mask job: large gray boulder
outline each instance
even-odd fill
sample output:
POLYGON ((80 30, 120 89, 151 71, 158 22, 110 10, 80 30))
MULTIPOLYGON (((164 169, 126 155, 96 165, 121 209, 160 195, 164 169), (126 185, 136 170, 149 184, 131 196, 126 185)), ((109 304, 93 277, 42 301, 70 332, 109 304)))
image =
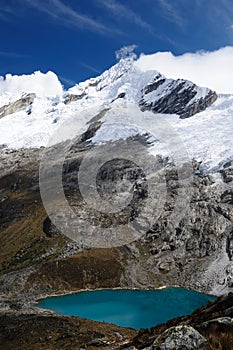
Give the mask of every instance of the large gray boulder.
POLYGON ((152 350, 195 350, 207 349, 207 342, 205 338, 196 330, 192 326, 181 325, 180 326, 172 327, 167 330, 158 337, 155 340, 152 347, 152 350))

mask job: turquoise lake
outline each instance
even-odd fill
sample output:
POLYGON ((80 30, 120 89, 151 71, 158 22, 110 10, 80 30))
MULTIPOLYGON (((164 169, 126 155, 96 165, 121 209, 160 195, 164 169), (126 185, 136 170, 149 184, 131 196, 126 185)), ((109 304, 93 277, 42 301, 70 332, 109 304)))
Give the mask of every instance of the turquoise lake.
POLYGON ((40 300, 38 306, 55 311, 59 314, 69 316, 77 316, 93 320, 111 323, 125 327, 132 327, 136 329, 144 328, 148 328, 167 321, 172 318, 189 314, 198 308, 205 305, 210 301, 214 301, 216 297, 180 288, 167 288, 159 290, 103 290, 79 292, 74 294, 49 298, 40 300))

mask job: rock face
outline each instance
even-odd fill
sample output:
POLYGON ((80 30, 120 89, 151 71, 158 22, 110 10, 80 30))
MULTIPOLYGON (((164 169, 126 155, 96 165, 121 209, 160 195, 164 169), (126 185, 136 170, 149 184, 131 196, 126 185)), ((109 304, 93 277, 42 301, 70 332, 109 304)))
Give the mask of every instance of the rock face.
MULTIPOLYGON (((33 300, 37 297, 70 290, 120 287, 125 288, 154 288, 174 284, 206 292, 216 289, 220 295, 233 289, 233 277, 231 241, 232 237, 232 192, 227 182, 221 181, 222 173, 217 171, 218 181, 214 184, 214 177, 202 172, 198 162, 192 161, 191 194, 187 192, 186 177, 178 174, 186 174, 184 164, 181 169, 164 158, 151 156, 146 148, 147 138, 134 137, 144 145, 139 155, 145 160, 153 161, 155 179, 158 185, 163 182, 166 187, 166 194, 160 216, 155 218, 151 207, 157 202, 155 198, 150 199, 150 204, 145 212, 146 218, 154 220, 152 226, 137 240, 132 243, 116 248, 99 249, 76 246, 66 237, 58 233, 48 218, 41 201, 38 183, 38 171, 42 149, 12 151, 3 149, 0 154, 1 165, 0 186, 0 237, 2 248, 0 252, 0 293, 5 297, 3 303, 14 310, 14 299, 7 299, 15 293, 20 304, 16 303, 17 308, 24 308, 24 300, 33 300), (181 220, 177 222, 173 214, 183 210, 184 202, 186 211, 181 220), (184 200, 189 194, 189 202, 184 200)), ((121 181, 125 180, 131 187, 133 195, 129 205, 118 215, 101 213, 86 206, 81 195, 77 180, 77 173, 83 158, 88 155, 93 161, 98 153, 98 146, 88 143, 88 138, 98 130, 100 121, 98 115, 88 129, 77 141, 67 153, 63 168, 63 182, 65 195, 69 204, 77 215, 79 226, 82 219, 94 223, 94 227, 112 227, 134 220, 145 206, 149 193, 147 184, 148 180, 143 170, 132 161, 119 159, 106 162, 101 168, 96 177, 96 185, 101 196, 109 200, 121 192, 121 181), (88 153, 92 147, 94 153, 88 153)), ((146 333, 141 345, 137 338, 133 345, 137 349, 173 349, 186 349, 216 349, 207 346, 205 340, 211 343, 211 334, 215 332, 216 322, 207 326, 201 324, 219 316, 219 307, 211 308, 200 318, 201 311, 190 319, 184 318, 178 321, 173 321, 151 334, 146 333)), ((232 296, 229 300, 220 317, 232 317, 232 296)), ((118 141, 122 148, 126 147, 129 152, 133 150, 135 140, 131 139, 118 141)), ((224 324, 228 335, 232 333, 232 324, 224 324)), ((20 329, 21 317, 16 316, 16 328, 20 329)), ((84 225, 84 235, 92 235, 91 231, 84 225)), ((222 334, 217 334, 220 344, 224 342, 222 334)), ((8 316, 5 320, 7 325, 13 322, 8 316)), ((29 346, 21 349, 32 349, 33 338, 29 346)), ((92 335, 88 342, 100 337, 92 335)), ((53 148, 65 147, 63 143, 53 148)), ((218 331, 223 323, 217 323, 218 331)), ((50 347, 58 349, 57 344, 50 347)), ((225 170, 230 167, 222 165, 225 170)))
MULTIPOLYGON (((63 222, 64 228, 69 226, 69 231, 90 237, 91 242, 99 237, 97 233, 100 228, 117 227, 133 221, 144 210, 145 215, 152 224, 148 230, 142 234, 138 240, 121 248, 117 248, 115 252, 119 267, 120 274, 112 287, 158 288, 164 285, 177 285, 202 291, 209 292, 217 288, 217 293, 221 294, 231 290, 233 285, 232 254, 232 194, 226 182, 219 182, 217 186, 208 174, 201 174, 198 163, 193 163, 192 181, 190 182, 191 194, 188 193, 185 179, 179 178, 180 169, 166 160, 159 157, 155 158, 147 153, 147 148, 143 147, 141 151, 141 157, 149 162, 152 160, 155 167, 155 180, 157 184, 164 183, 166 188, 165 199, 159 217, 155 218, 153 209, 157 204, 157 197, 150 199, 150 205, 146 206, 150 192, 147 179, 142 168, 129 161, 119 159, 107 162, 101 169, 96 179, 97 189, 101 196, 107 200, 116 198, 118 194, 124 193, 123 182, 130 186, 133 194, 132 199, 120 214, 102 213, 87 206, 82 197, 78 186, 77 173, 83 158, 88 155, 94 160, 98 154, 98 147, 87 142, 88 136, 84 134, 68 153, 63 168, 63 183, 67 201, 76 215, 70 224, 63 222), (185 202, 185 211, 181 219, 176 223, 177 214, 181 212, 185 202), (84 223, 90 222, 95 226, 94 237, 91 228, 84 223), (93 153, 89 153, 91 146, 93 153), (189 196, 188 202, 184 199, 189 196)), ((35 281, 37 289, 43 291, 47 286, 48 271, 54 270, 53 276, 57 276, 56 264, 54 262, 58 255, 60 259, 79 253, 83 245, 78 242, 74 246, 68 241, 56 229, 51 223, 42 205, 38 183, 38 172, 41 150, 8 151, 4 149, 1 153, 2 175, 0 179, 1 190, 0 205, 0 238, 2 238, 2 251, 0 257, 0 272, 4 274, 21 269, 35 264, 40 272, 33 274, 33 280, 38 280, 39 275, 45 276, 45 280, 35 281), (4 239, 9 235, 16 244, 11 246, 11 241, 4 239), (40 266, 45 258, 44 267, 40 266)), ((67 280, 66 267, 75 265, 78 260, 74 259, 67 264, 61 264, 59 275, 50 286, 50 293, 69 284, 71 289, 78 287, 75 281, 80 280, 79 270, 74 267, 74 278, 67 280)), ((121 147, 130 151, 134 146, 134 140, 119 141, 121 147)), ((102 280, 98 277, 93 286, 101 288, 102 280)), ((82 281, 81 288, 90 287, 91 276, 88 283, 82 281)), ((14 281, 12 276, 11 288, 16 288, 17 272, 14 281)), ((55 221, 63 221, 62 217, 55 212, 55 221)), ((92 268, 92 274, 97 275, 98 265, 92 268)), ((106 249, 106 258, 112 254, 111 249, 106 249)), ((93 123, 94 131, 90 126, 91 135, 98 126, 93 123)), ((107 274, 102 272, 107 280, 107 274)), ((97 250, 96 255, 101 255, 97 250)))
POLYGON ((231 231, 228 236, 227 239, 226 247, 226 251, 228 255, 230 261, 233 261, 233 231, 231 231))
MULTIPOLYGON (((186 119, 210 106, 217 98, 216 93, 186 81, 167 79, 155 71, 144 74, 133 69, 130 62, 129 66, 110 70, 100 78, 92 80, 62 98, 64 103, 45 114, 53 113, 55 124, 64 110, 70 112, 104 102, 88 123, 86 131, 75 139, 64 160, 58 157, 59 150, 67 147, 66 141, 59 143, 48 149, 52 157, 47 159, 46 168, 47 178, 44 184, 48 194, 58 204, 51 214, 44 210, 39 187, 39 171, 42 149, 8 150, 3 147, 0 153, 0 275, 0 294, 4 295, 0 302, 13 310, 20 309, 24 312, 25 300, 33 300, 37 297, 89 288, 156 288, 166 285, 176 285, 201 291, 223 294, 233 290, 233 233, 232 229, 233 213, 233 192, 230 186, 233 180, 233 163, 228 161, 209 175, 196 160, 176 165, 169 157, 150 154, 149 136, 144 134, 130 134, 126 138, 112 139, 108 143, 132 156, 109 159, 106 150, 92 139, 108 119, 108 110, 132 101, 143 110, 150 110, 156 113, 175 113, 186 119), (89 206, 82 194, 78 174, 84 159, 90 161, 81 183, 92 190, 95 186, 101 198, 110 203, 130 196, 126 206, 118 212, 101 211, 101 206, 89 206), (60 212, 59 188, 53 187, 56 164, 62 163, 62 181, 65 199, 72 211, 67 217, 62 203, 60 212), (94 178, 94 186, 90 186, 89 176, 94 171, 92 167, 100 154, 107 157, 94 178), (139 216, 134 228, 141 234, 132 240, 127 224, 133 225, 139 216), (97 235, 104 229, 111 231, 108 236, 97 235), (98 240, 107 245, 96 248, 98 240), (115 242, 113 236, 114 228, 118 228, 115 242), (143 219, 150 223, 145 229, 143 219), (156 184, 151 192, 151 183, 156 184), (15 299, 8 297, 15 295, 15 299)), ((227 306, 221 315, 221 321, 209 324, 203 323, 219 316, 218 309, 212 314, 194 322, 184 318, 178 322, 172 322, 146 336, 145 344, 135 341, 131 349, 209 349, 207 345, 209 328, 225 324, 232 331, 232 322, 223 321, 223 317, 232 317, 232 298, 231 307, 227 306)), ((23 109, 27 111, 20 114, 28 120, 26 113, 37 113, 31 107, 36 94, 29 94, 11 104, 3 106, 0 110, 0 118, 23 109)), ((93 333, 88 341, 89 345, 106 344, 93 333)), ((154 122, 155 116, 149 112, 154 122)))
POLYGON ((160 349, 161 350, 174 350, 172 349, 181 350, 193 350, 197 349, 201 350, 205 350, 207 346, 207 342, 205 338, 197 331, 193 327, 184 325, 185 326, 180 326, 172 327, 167 330, 163 333, 155 340, 151 349, 154 350, 160 349))
POLYGON ((83 93, 79 95, 73 94, 71 94, 67 95, 64 101, 64 105, 65 103, 66 105, 79 100, 83 98, 83 96, 84 98, 86 94, 84 91, 83 93))
POLYGON ((146 86, 142 91, 142 96, 139 104, 142 110, 150 110, 156 113, 176 114, 180 115, 180 118, 188 118, 204 110, 216 101, 217 97, 216 93, 207 88, 201 88, 188 81, 180 79, 177 80, 167 79, 159 73, 151 83, 146 86))
POLYGON ((18 111, 26 109, 27 113, 29 114, 31 113, 31 109, 30 107, 32 104, 36 96, 36 94, 34 93, 23 95, 22 98, 10 104, 2 106, 0 109, 0 118, 4 118, 3 117, 14 113, 18 111))
POLYGON ((227 183, 231 183, 233 180, 233 161, 228 161, 230 162, 225 163, 220 171, 221 175, 222 173, 223 181, 227 183))
POLYGON ((228 286, 229 289, 233 288, 233 263, 229 263, 229 264, 226 268, 226 276, 227 274, 226 282, 228 286))

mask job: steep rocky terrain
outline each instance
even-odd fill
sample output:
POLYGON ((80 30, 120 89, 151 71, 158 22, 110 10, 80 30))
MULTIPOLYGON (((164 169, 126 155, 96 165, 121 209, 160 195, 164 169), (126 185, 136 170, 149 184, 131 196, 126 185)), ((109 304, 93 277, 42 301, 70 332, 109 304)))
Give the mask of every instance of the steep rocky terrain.
POLYGON ((217 94, 209 89, 202 89, 202 90, 192 83, 181 79, 177 80, 167 79, 160 74, 159 74, 152 80, 154 81, 150 83, 142 90, 142 97, 140 101, 141 110, 151 110, 156 113, 176 114, 180 115, 180 118, 188 118, 204 110, 217 100, 217 94))
POLYGON ((227 295, 233 289, 233 210, 233 169, 231 116, 233 109, 232 96, 221 96, 217 99, 216 93, 206 88, 200 88, 190 82, 167 79, 155 71, 142 72, 127 58, 96 78, 77 85, 59 97, 46 99, 30 94, 14 101, 2 98, 0 129, 2 138, 0 156, 0 275, 1 337, 2 349, 31 349, 57 348, 114 348, 134 346, 138 349, 180 349, 187 345, 186 349, 228 349, 226 343, 232 343, 232 295, 189 316, 172 321, 149 331, 142 331, 136 336, 136 331, 74 318, 66 318, 42 312, 32 306, 36 299, 50 295, 86 289, 105 288, 156 288, 166 285, 175 285, 217 295, 227 295), (110 211, 111 205, 125 203, 121 210, 110 211), (182 343, 182 339, 193 339, 188 344, 182 343), (11 328, 16 328, 15 336, 10 334, 11 328), (80 181, 79 175, 82 171, 84 175, 80 181), (31 333, 25 334, 25 329, 30 329, 31 333), (210 129, 214 138, 209 138, 210 129), (44 147, 50 138, 49 146, 44 147))
POLYGON ((219 300, 213 304, 211 304, 198 310, 191 315, 175 319, 170 321, 166 324, 155 327, 148 330, 142 330, 133 340, 131 348, 129 346, 128 349, 137 349, 158 350, 162 349, 167 350, 179 350, 183 349, 188 350, 200 349, 211 350, 221 349, 228 350, 232 349, 232 337, 233 333, 232 310, 233 297, 232 294, 219 300))
POLYGON ((2 118, 8 115, 12 114, 21 110, 26 110, 27 114, 30 114, 31 112, 30 106, 31 106, 36 96, 35 92, 30 94, 28 94, 21 96, 23 97, 19 99, 12 103, 10 103, 7 105, 2 106, 0 109, 0 118, 2 118))
MULTIPOLYGON (((43 208, 39 192, 38 179, 38 168, 42 150, 5 151, 1 152, 2 162, 7 170, 1 178, 1 271, 0 288, 2 296, 1 302, 6 324, 14 322, 8 313, 24 310, 27 304, 42 296, 89 288, 107 288, 120 287, 155 288, 165 285, 177 285, 202 291, 220 294, 227 293, 232 287, 232 252, 231 248, 232 234, 232 193, 227 186, 232 163, 224 164, 221 171, 224 181, 216 187, 212 176, 201 174, 199 163, 193 162, 193 192, 185 215, 177 227, 173 227, 169 221, 174 206, 184 184, 178 177, 176 167, 159 158, 157 160, 166 179, 167 192, 165 205, 159 218, 147 233, 136 242, 117 248, 96 248, 88 249, 62 235, 52 224, 43 208)), ((95 219, 105 226, 109 226, 109 219, 116 223, 132 219, 147 197, 147 186, 138 187, 140 170, 129 162, 109 163, 107 169, 103 168, 98 180, 100 187, 105 183, 105 193, 113 193, 114 184, 123 175, 134 183, 135 191, 135 197, 122 217, 102 216, 87 209, 78 191, 77 182, 73 180, 86 148, 85 142, 80 144, 68 155, 64 168, 65 191, 70 204, 78 214, 91 219, 96 214, 95 219), (134 179, 137 178, 137 187, 134 179)), ((28 327, 31 316, 24 316, 19 321, 22 327, 28 327)), ((46 324, 51 321, 50 334, 58 321, 55 316, 54 322, 50 317, 46 324)), ((86 339, 96 339, 95 333, 89 333, 86 339)), ((64 336, 66 323, 62 323, 61 332, 64 336)), ((37 340, 42 343, 51 339, 49 334, 47 338, 37 340)), ((38 317, 37 330, 42 328, 38 315, 33 317, 38 317)), ((33 330, 33 335, 29 340, 34 342, 37 336, 33 330)), ((69 341, 62 339, 60 344, 70 344, 71 337, 69 341)), ((21 349, 27 349, 24 338, 21 349)), ((68 333, 76 332, 72 329, 68 333)), ((56 339, 60 338, 56 332, 56 339)), ((80 341, 84 339, 77 336, 80 341)), ((56 341, 58 348, 60 343, 56 341)), ((130 145, 129 139, 126 143, 130 145)), ((109 329, 107 324, 105 330, 109 329)))
MULTIPOLYGON (((192 162, 192 190, 188 198, 186 179, 179 179, 178 168, 159 157, 153 161, 160 165, 160 172, 156 173, 158 184, 165 177, 166 189, 166 196, 162 210, 155 223, 151 210, 157 203, 157 197, 152 198, 148 209, 145 203, 148 197, 147 181, 140 182, 140 169, 128 161, 113 162, 107 163, 107 168, 103 168, 98 181, 100 189, 104 187, 105 195, 114 196, 117 181, 123 177, 132 183, 134 187, 133 199, 121 214, 102 214, 88 207, 81 196, 76 178, 77 171, 85 154, 85 147, 82 142, 75 151, 73 148, 64 165, 63 181, 65 185, 65 193, 71 208, 75 211, 78 220, 83 219, 93 221, 96 226, 96 232, 92 239, 98 240, 98 227, 109 227, 113 225, 125 224, 137 217, 143 207, 152 225, 137 241, 119 248, 112 248, 104 252, 103 256, 113 263, 111 270, 101 271, 102 249, 90 249, 82 243, 81 229, 75 224, 73 229, 79 238, 74 242, 61 234, 51 222, 43 207, 39 192, 38 171, 41 150, 2 151, 2 162, 7 171, 1 178, 1 271, 5 282, 8 278, 6 273, 10 273, 11 288, 21 291, 17 284, 18 269, 36 267, 24 282, 23 290, 30 288, 33 280, 39 292, 45 290, 51 293, 65 289, 67 283, 70 290, 88 287, 129 287, 154 288, 166 285, 177 285, 202 291, 222 294, 232 288, 232 192, 229 188, 229 182, 222 181, 216 185, 213 176, 202 174, 198 163, 192 162), (177 206, 179 211, 184 210, 180 219, 176 223, 174 216, 177 206), (90 258, 90 272, 87 264, 85 268, 85 280, 82 266, 86 260, 90 258), (71 273, 73 264, 80 266, 71 273), (185 202, 185 209, 180 205, 182 198, 185 202), (99 277, 93 283, 92 274, 99 277), (92 263, 96 258, 99 263, 92 263), (12 163, 11 155, 15 155, 12 163), (110 277, 110 283, 106 282, 110 277), (107 276, 112 273, 113 277, 107 276)), ((231 162, 223 166, 224 174, 231 172, 231 162)), ((134 140, 119 142, 133 148, 134 140)), ((92 234, 87 225, 85 234, 92 234)), ((58 213, 51 217, 56 221, 58 213)), ((147 155, 144 149, 144 160, 147 155)))

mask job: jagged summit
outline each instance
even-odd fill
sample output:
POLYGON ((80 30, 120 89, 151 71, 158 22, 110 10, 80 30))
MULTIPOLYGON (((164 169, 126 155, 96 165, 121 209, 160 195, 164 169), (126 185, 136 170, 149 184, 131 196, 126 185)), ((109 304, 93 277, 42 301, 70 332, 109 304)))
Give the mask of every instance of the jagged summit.
POLYGON ((212 104, 217 98, 217 94, 209 89, 196 86, 194 83, 181 79, 175 80, 167 78, 160 73, 154 70, 150 70, 143 72, 136 66, 131 58, 122 59, 121 61, 98 77, 90 79, 85 82, 76 85, 72 88, 68 90, 68 96, 73 96, 69 99, 73 101, 76 95, 76 100, 90 96, 94 97, 97 92, 99 97, 109 104, 119 98, 123 98, 127 101, 133 102, 140 106, 142 110, 151 110, 156 113, 177 114, 182 118, 190 117, 204 110, 212 104))
MULTIPOLYGON (((202 88, 187 80, 169 78, 154 69, 143 70, 131 59, 124 59, 98 77, 76 85, 67 91, 63 91, 57 78, 53 78, 56 94, 46 94, 47 79, 39 84, 20 85, 19 91, 12 87, 0 94, 0 145, 3 144, 0 154, 0 182, 1 194, 0 223, 2 251, 0 258, 0 291, 2 297, 0 309, 6 334, 14 327, 13 321, 22 328, 21 318, 32 324, 30 317, 33 316, 35 323, 48 324, 41 318, 50 316, 35 313, 35 309, 31 307, 35 298, 78 290, 104 288, 138 288, 149 289, 175 285, 216 295, 223 295, 233 290, 233 232, 232 228, 233 180, 233 142, 232 137, 233 95, 218 95, 208 88, 202 88), (57 136, 52 148, 39 149, 50 141, 53 134, 57 136), (73 131, 71 142, 67 141, 66 128, 73 131), (174 152, 180 163, 169 161, 174 152), (114 207, 110 207, 119 200, 123 205, 114 207)), ((131 344, 139 348, 163 347, 167 341, 184 347, 184 341, 206 347, 209 329, 228 329, 228 334, 232 334, 232 322, 224 316, 232 316, 232 300, 228 298, 221 302, 198 311, 191 318, 185 317, 156 329, 141 331, 131 344)), ((44 343, 57 345, 60 338, 63 347, 70 333, 74 334, 74 343, 77 348, 77 330, 68 331, 65 324, 57 326, 61 318, 53 314, 52 327, 56 330, 54 334, 44 337, 44 343), (63 335, 56 334, 58 327, 63 335)), ((83 332, 83 321, 87 326, 91 343, 96 345, 96 333, 90 333, 90 321, 79 319, 78 328, 83 332)), ((111 329, 110 334, 127 346, 124 338, 111 329)), ((35 339, 43 340, 38 332, 27 344, 35 344, 35 339)), ((9 348, 16 348, 12 342, 9 348)))
POLYGON ((215 102, 217 98, 217 94, 209 89, 199 87, 192 83, 192 82, 181 79, 175 80, 166 78, 160 74, 155 76, 152 82, 147 85, 142 91, 142 97, 139 103, 142 110, 150 110, 156 113, 177 114, 182 118, 188 118, 204 110, 215 102))
MULTIPOLYGON (((121 132, 113 133, 113 127, 109 130, 103 123, 112 119, 110 114, 118 109, 119 105, 123 108, 129 104, 134 105, 138 110, 151 112, 150 116, 151 124, 154 123, 155 118, 169 118, 169 123, 182 137, 191 158, 199 159, 209 167, 214 167, 224 160, 232 158, 232 124, 231 117, 233 109, 233 95, 221 95, 217 100, 217 93, 207 88, 200 87, 189 81, 180 79, 176 80, 165 77, 158 71, 141 69, 139 64, 131 58, 125 58, 99 76, 78 84, 66 91, 62 91, 56 78, 52 75, 52 83, 56 92, 55 96, 51 96, 51 86, 49 90, 50 94, 46 96, 45 91, 48 84, 48 76, 44 82, 44 88, 39 89, 38 84, 43 82, 41 75, 39 82, 36 74, 34 74, 35 84, 31 81, 30 92, 28 86, 24 93, 34 93, 34 85, 38 92, 35 96, 24 103, 25 95, 20 94, 11 89, 12 92, 6 91, 0 94, 0 108, 1 113, 0 126, 0 144, 10 148, 25 148, 46 146, 51 136, 59 125, 84 110, 95 107, 100 115, 101 126, 97 132, 97 137, 93 141, 115 140, 132 136, 136 131, 127 127, 121 132), (209 139, 209 132, 213 137, 209 139)), ((154 153, 159 152, 155 146, 154 153)))

